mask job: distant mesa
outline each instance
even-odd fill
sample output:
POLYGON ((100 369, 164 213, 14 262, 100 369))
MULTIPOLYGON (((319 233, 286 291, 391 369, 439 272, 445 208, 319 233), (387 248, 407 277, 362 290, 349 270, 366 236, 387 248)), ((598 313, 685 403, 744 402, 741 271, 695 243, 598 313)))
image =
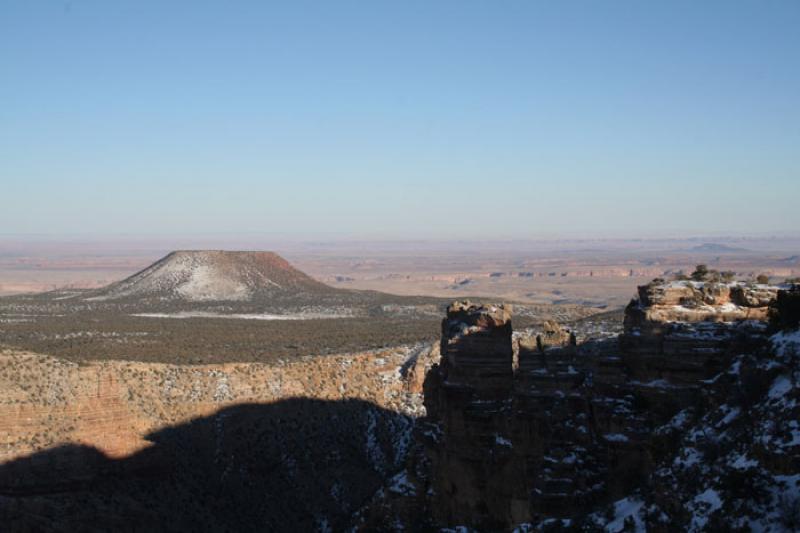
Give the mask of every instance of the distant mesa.
POLYGON ((276 295, 301 292, 328 292, 334 289, 314 279, 297 269, 276 253, 264 251, 241 251, 198 250, 172 252, 145 269, 128 278, 93 292, 88 301, 111 301, 142 298, 165 300, 180 300, 190 302, 225 301, 250 301, 261 295, 276 295))
POLYGON ((705 243, 689 249, 690 252, 711 253, 726 253, 747 252, 747 249, 739 247, 735 247, 717 243, 705 243))

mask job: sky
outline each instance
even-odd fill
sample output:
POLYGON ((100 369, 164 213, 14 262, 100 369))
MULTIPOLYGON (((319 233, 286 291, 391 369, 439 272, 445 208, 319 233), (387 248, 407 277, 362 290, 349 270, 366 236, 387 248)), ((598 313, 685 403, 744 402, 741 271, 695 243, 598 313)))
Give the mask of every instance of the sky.
POLYGON ((266 233, 407 238, 625 237, 797 233, 800 221, 800 2, 448 1, 216 1, 90 1, 0 0, 0 234, 107 234, 266 233))

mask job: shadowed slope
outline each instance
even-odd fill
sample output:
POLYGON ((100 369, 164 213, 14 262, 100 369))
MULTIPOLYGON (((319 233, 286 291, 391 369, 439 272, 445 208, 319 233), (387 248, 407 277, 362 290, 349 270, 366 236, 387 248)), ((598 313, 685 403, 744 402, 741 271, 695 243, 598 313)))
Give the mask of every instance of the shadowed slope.
POLYGON ((0 466, 0 519, 5 531, 134 531, 309 531, 329 527, 341 531, 351 516, 403 465, 412 424, 408 417, 360 400, 328 401, 299 398, 268 404, 246 404, 220 410, 215 415, 158 431, 149 437, 155 445, 124 459, 112 460, 90 447, 69 444, 0 466))

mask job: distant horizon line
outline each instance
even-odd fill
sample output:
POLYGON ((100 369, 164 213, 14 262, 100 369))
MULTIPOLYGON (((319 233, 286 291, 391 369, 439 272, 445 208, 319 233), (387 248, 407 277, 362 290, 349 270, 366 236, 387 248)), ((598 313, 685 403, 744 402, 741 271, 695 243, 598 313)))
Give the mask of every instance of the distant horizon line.
POLYGON ((117 238, 139 240, 170 240, 180 238, 202 239, 207 238, 252 237, 267 237, 297 241, 319 241, 392 242, 540 242, 567 241, 615 241, 619 242, 642 241, 728 241, 778 239, 800 239, 800 232, 791 232, 715 233, 676 235, 672 232, 664 234, 622 235, 618 234, 598 235, 583 235, 572 233, 520 236, 502 236, 492 237, 480 235, 470 236, 448 235, 429 236, 335 232, 299 232, 295 233, 287 232, 246 231, 237 232, 218 232, 135 233, 129 232, 76 232, 54 233, 32 232, 28 233, 0 232, 0 239, 22 239, 27 238, 60 240, 65 239, 75 239, 104 240, 117 238))

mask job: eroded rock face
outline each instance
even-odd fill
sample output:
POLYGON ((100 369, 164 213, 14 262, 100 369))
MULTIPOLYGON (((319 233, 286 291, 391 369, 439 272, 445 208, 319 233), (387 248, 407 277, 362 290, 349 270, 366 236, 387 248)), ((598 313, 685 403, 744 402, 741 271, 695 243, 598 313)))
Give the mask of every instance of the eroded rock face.
POLYGON ((665 282, 659 278, 650 283, 639 287, 637 305, 652 315, 666 320, 673 316, 675 320, 686 321, 727 321, 745 319, 753 319, 764 320, 767 308, 776 297, 779 288, 776 286, 752 284, 739 282, 726 283, 683 281, 665 282))
POLYGON ((683 281, 665 283, 657 281, 639 288, 639 298, 632 301, 626 308, 624 330, 620 343, 626 365, 635 378, 643 380, 664 379, 675 385, 689 385, 718 373, 734 354, 750 351, 754 346, 762 342, 769 306, 777 297, 778 287, 737 283, 724 284, 683 281))
MULTIPOLYGON (((437 523, 444 525, 466 524, 484 530, 502 530, 543 517, 568 516, 590 507, 609 493, 608 480, 616 476, 612 484, 627 488, 621 473, 638 465, 641 454, 631 453, 620 457, 631 444, 623 432, 634 419, 628 411, 618 412, 625 401, 625 390, 614 394, 614 379, 605 385, 603 399, 597 401, 594 380, 598 346, 584 350, 575 345, 575 337, 556 323, 545 323, 539 335, 519 339, 519 369, 512 370, 510 316, 495 316, 500 306, 469 306, 467 311, 452 305, 443 324, 442 362, 431 369, 426 380, 425 401, 428 417, 421 431, 430 463, 431 510, 437 523), (459 360, 487 363, 488 382, 481 380, 482 367, 478 363, 454 372, 459 360), (465 316, 470 317, 470 324, 483 324, 471 329, 455 322, 465 316)), ((613 376, 623 372, 612 360, 613 376)))
POLYGON ((627 307, 622 338, 576 345, 574 336, 556 324, 547 323, 536 337, 521 337, 518 348, 519 366, 513 369, 510 313, 501 306, 481 306, 465 303, 451 305, 443 325, 440 364, 432 366, 425 383, 426 420, 419 431, 430 463, 430 508, 436 522, 442 526, 465 525, 484 530, 509 530, 521 523, 542 524, 548 519, 576 520, 645 486, 659 463, 669 458, 675 438, 663 430, 678 414, 703 404, 715 390, 709 381, 730 366, 736 354, 758 352, 767 342, 766 322, 769 306, 779 292, 777 287, 681 282, 656 282, 639 288, 639 297, 627 307))
POLYGON ((795 284, 790 289, 786 290, 780 291, 776 299, 770 306, 770 321, 773 328, 783 330, 800 328, 800 285, 795 284))
POLYGON ((500 305, 484 306, 463 302, 457 302, 448 307, 447 316, 442 323, 441 362, 429 370, 425 384, 425 406, 432 419, 441 420, 439 424, 430 424, 423 432, 431 442, 430 457, 434 470, 453 474, 433 477, 434 512, 441 523, 454 523, 463 517, 471 523, 493 526, 502 525, 495 517, 506 514, 507 490, 505 480, 512 475, 506 425, 510 408, 508 393, 513 383, 510 310, 500 305))
POLYGON ((502 305, 478 305, 467 302, 455 302, 447 308, 447 316, 442 323, 441 355, 442 359, 442 370, 446 373, 448 385, 470 387, 482 396, 488 397, 497 394, 504 395, 512 380, 512 362, 513 352, 511 340, 511 311, 502 305))
POLYGON ((562 348, 570 346, 575 346, 577 341, 574 333, 564 328, 556 322, 551 320, 545 320, 543 324, 541 333, 534 335, 522 335, 518 341, 520 349, 528 352, 537 351, 542 352, 552 348, 562 348))
POLYGON ((221 365, 175 365, 105 360, 81 365, 38 354, 0 350, 0 531, 164 530, 166 524, 174 531, 298 531, 345 530, 352 515, 406 463, 414 419, 422 409, 421 378, 437 351, 428 342, 367 352, 305 358, 279 365, 236 363, 221 365))

